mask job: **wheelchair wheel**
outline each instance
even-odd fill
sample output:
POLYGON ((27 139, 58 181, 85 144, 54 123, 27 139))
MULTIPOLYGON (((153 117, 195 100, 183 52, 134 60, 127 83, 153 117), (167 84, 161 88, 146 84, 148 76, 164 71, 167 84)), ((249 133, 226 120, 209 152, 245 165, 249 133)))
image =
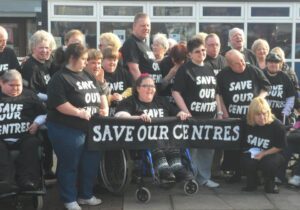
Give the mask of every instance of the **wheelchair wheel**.
POLYGON ((151 199, 151 195, 150 191, 146 188, 144 187, 140 187, 142 188, 137 189, 135 195, 136 195, 136 199, 141 202, 146 203, 148 203, 151 199))
POLYGON ((127 187, 131 181, 132 175, 131 177, 132 169, 132 163, 129 152, 124 150, 114 150, 112 151, 106 151, 102 153, 102 158, 100 162, 100 172, 103 183, 106 188, 111 192, 117 195, 122 195, 127 187))
POLYGON ((42 210, 43 206, 43 196, 41 195, 36 195, 34 196, 33 197, 33 201, 34 209, 38 210, 42 210))
POLYGON ((184 184, 184 191, 186 195, 192 195, 197 193, 199 189, 199 185, 198 185, 197 181, 193 180, 188 180, 190 181, 186 181, 184 184))

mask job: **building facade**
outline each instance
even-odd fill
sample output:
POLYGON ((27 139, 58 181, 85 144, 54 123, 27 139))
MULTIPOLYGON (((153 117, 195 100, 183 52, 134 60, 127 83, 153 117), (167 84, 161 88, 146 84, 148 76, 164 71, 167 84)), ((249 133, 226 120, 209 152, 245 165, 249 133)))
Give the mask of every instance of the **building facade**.
POLYGON ((286 54, 287 61, 297 72, 300 76, 300 1, 227 1, 163 1, 108 1, 86 0, 82 1, 74 0, 48 0, 47 7, 47 26, 49 30, 55 37, 58 45, 63 44, 63 36, 69 30, 74 28, 79 29, 85 34, 88 47, 94 47, 98 46, 98 37, 101 33, 108 32, 112 32, 118 35, 123 42, 131 32, 133 18, 137 12, 144 12, 150 15, 151 21, 151 35, 160 32, 179 41, 187 40, 199 32, 216 33, 220 36, 223 48, 228 42, 228 30, 234 27, 242 28, 245 31, 247 47, 250 48, 254 40, 258 38, 265 38, 269 43, 271 48, 278 46, 282 47, 286 54))

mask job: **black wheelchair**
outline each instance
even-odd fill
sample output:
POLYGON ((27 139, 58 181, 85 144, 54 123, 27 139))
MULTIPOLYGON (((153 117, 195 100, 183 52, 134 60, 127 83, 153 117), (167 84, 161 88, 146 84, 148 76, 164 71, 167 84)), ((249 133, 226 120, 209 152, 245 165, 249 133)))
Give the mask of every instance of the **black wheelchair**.
MULTIPOLYGON (((133 176, 135 176, 135 180, 138 186, 135 195, 137 200, 141 202, 146 203, 151 200, 151 193, 147 187, 145 187, 144 178, 147 174, 151 176, 153 183, 167 189, 173 187, 176 183, 162 183, 158 177, 158 173, 155 169, 153 164, 152 155, 149 149, 145 150, 140 150, 132 152, 122 149, 124 150, 120 150, 102 151, 102 158, 100 162, 100 172, 103 184, 108 190, 114 194, 118 195, 122 195, 125 191, 127 187, 131 182, 133 176), (137 153, 135 152, 139 152, 138 159, 131 153, 137 153)), ((192 195, 197 193, 199 189, 199 185, 195 179, 191 179, 193 180, 184 181, 183 189, 186 195, 192 195)), ((188 149, 182 150, 182 160, 183 164, 187 167, 187 169, 192 171, 195 178, 195 171, 193 167, 191 157, 188 149)))
MULTIPOLYGON (((25 191, 18 189, 14 191, 9 192, 0 194, 0 199, 4 199, 9 197, 13 197, 14 201, 15 209, 18 210, 22 210, 23 206, 21 201, 21 197, 26 196, 26 197, 31 196, 34 209, 39 210, 43 209, 43 203, 44 203, 43 199, 45 194, 46 194, 46 190, 45 181, 43 175, 43 166, 42 162, 43 158, 43 149, 40 145, 39 150, 40 168, 40 172, 41 176, 39 180, 39 184, 37 190, 31 191, 25 191)), ((10 156, 13 160, 17 160, 16 159, 20 153, 20 151, 18 150, 11 150, 10 152, 10 156)))

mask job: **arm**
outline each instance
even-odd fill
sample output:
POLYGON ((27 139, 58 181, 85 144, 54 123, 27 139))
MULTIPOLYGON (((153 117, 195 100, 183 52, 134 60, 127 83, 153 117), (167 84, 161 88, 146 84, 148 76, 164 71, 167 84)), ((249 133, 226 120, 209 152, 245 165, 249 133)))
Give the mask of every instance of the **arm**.
POLYGON ((101 95, 100 97, 101 101, 99 113, 101 116, 108 116, 109 110, 109 108, 107 98, 105 95, 101 95))
POLYGON ((254 158, 255 159, 260 160, 267 155, 274 154, 280 152, 282 149, 275 147, 273 147, 267 150, 265 150, 257 154, 254 158))
POLYGON ((151 117, 144 113, 140 115, 132 115, 129 113, 125 111, 120 111, 116 113, 115 116, 116 117, 126 118, 135 119, 140 119, 144 121, 145 122, 149 122, 150 124, 151 120, 151 117))
POLYGON ((90 115, 86 110, 82 109, 80 109, 74 106, 70 103, 68 102, 66 102, 56 107, 57 110, 62 113, 66 115, 78 117, 82 119, 89 120, 91 116, 90 115))
POLYGON ((218 99, 220 104, 221 112, 223 112, 222 118, 224 119, 229 118, 229 115, 227 110, 222 96, 218 94, 217 93, 218 99))
POLYGON ((180 109, 181 110, 190 115, 191 116, 192 116, 187 107, 182 96, 181 95, 178 91, 172 91, 172 95, 177 105, 180 109))
POLYGON ((30 134, 36 134, 37 131, 39 127, 40 126, 46 122, 46 116, 48 115, 44 114, 46 115, 39 115, 35 118, 33 123, 29 126, 28 130, 30 134))
POLYGON ((175 76, 177 72, 177 71, 182 64, 180 63, 181 64, 176 64, 171 68, 169 72, 162 80, 162 84, 164 87, 168 85, 170 83, 171 79, 173 79, 175 76))
POLYGON ((282 114, 285 116, 289 116, 291 113, 294 106, 295 98, 295 96, 290 97, 286 98, 286 102, 284 107, 282 111, 282 114))
POLYGON ((130 72, 132 76, 134 81, 137 80, 138 76, 139 78, 141 74, 139 67, 139 64, 131 62, 128 62, 127 64, 129 69, 129 73, 130 72))
POLYGON ((259 96, 260 97, 266 98, 264 97, 268 96, 268 92, 264 90, 261 90, 259 96))

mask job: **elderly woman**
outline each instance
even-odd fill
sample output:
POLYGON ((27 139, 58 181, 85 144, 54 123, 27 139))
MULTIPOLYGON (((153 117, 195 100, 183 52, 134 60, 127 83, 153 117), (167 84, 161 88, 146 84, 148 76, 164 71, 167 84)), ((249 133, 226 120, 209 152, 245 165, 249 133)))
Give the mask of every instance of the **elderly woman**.
POLYGON ((258 39, 253 42, 251 49, 255 55, 258 63, 258 67, 262 70, 266 68, 266 60, 265 60, 267 55, 268 55, 270 49, 269 45, 267 41, 263 39, 258 39))
POLYGON ((38 152, 38 148, 41 142, 35 135, 40 125, 44 123, 45 119, 45 116, 40 116, 46 112, 45 108, 37 97, 35 93, 28 89, 23 89, 21 74, 16 70, 9 70, 2 75, 0 82, 1 89, 0 96, 0 102, 1 106, 0 113, 1 118, 0 145, 0 191, 4 193, 16 190, 15 181, 15 176, 19 188, 22 190, 37 190, 41 174, 40 173, 40 165, 38 152), (12 149, 16 149, 20 151, 20 155, 17 157, 16 164, 16 169, 13 161, 10 157, 9 152, 12 149))
POLYGON ((49 83, 48 88, 48 114, 47 119, 48 133, 58 160, 57 175, 60 194, 66 209, 81 210, 81 207, 77 204, 94 205, 99 205, 102 201, 93 195, 93 187, 94 181, 97 175, 97 171, 100 158, 99 152, 93 151, 88 151, 85 145, 89 119, 94 114, 99 114, 107 116, 108 110, 106 96, 100 90, 94 77, 86 71, 83 71, 86 65, 88 55, 87 50, 81 43, 70 44, 66 50, 65 55, 67 62, 66 66, 61 70, 55 74, 49 83), (79 184, 77 192, 77 183, 79 184))
POLYGON ((270 91, 268 93, 267 100, 272 110, 272 112, 277 118, 283 122, 286 117, 290 116, 293 110, 295 98, 295 92, 294 87, 292 82, 289 78, 285 73, 281 71, 280 64, 282 62, 282 58, 277 54, 273 53, 269 53, 266 58, 267 67, 264 71, 266 78, 270 81, 271 87, 270 91))
POLYGON ((280 151, 285 147, 286 137, 285 128, 281 122, 275 118, 271 111, 269 104, 263 97, 255 97, 250 104, 247 115, 246 133, 244 142, 244 151, 241 162, 247 178, 247 185, 241 190, 248 191, 255 191, 257 188, 257 171, 261 169, 264 179, 264 188, 266 193, 278 193, 278 188, 274 182, 274 178, 278 170, 284 163, 284 158, 280 151))
MULTIPOLYGON (((165 99, 156 95, 156 89, 154 81, 149 75, 141 75, 136 81, 135 85, 133 89, 133 95, 123 100, 117 108, 115 116, 129 118, 140 119, 147 123, 151 122, 151 118, 157 118, 177 115, 181 120, 185 120, 189 115, 179 110, 173 106, 165 99)), ((161 148, 157 148, 152 150, 152 155, 155 167, 158 172, 160 178, 162 182, 173 182, 176 178, 180 180, 189 180, 193 178, 193 175, 183 166, 181 161, 180 150, 176 148, 168 149, 161 148)))
POLYGON ((167 37, 166 39, 166 35, 160 33, 158 33, 153 36, 152 50, 155 57, 156 62, 160 63, 159 62, 164 58, 166 53, 169 48, 169 43, 167 37))

